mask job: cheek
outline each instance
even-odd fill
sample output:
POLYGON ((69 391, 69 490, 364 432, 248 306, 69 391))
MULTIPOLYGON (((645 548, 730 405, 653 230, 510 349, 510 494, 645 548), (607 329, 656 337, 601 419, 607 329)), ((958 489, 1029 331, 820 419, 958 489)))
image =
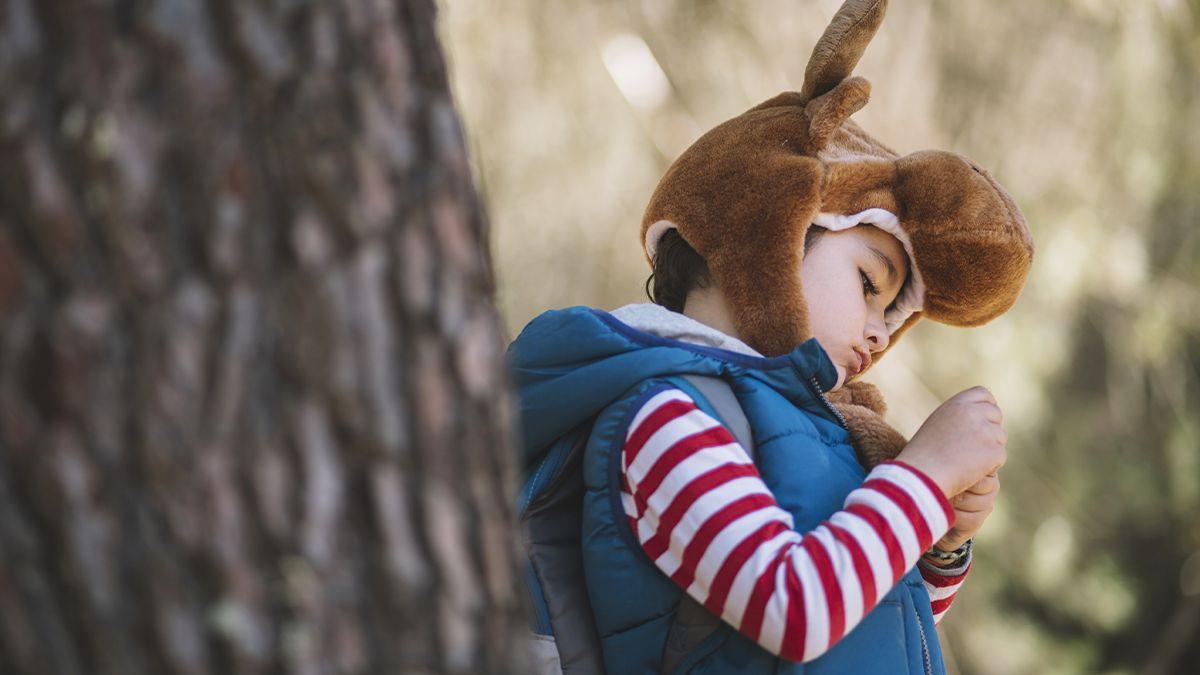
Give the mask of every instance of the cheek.
POLYGON ((809 300, 810 326, 813 332, 824 343, 827 339, 832 345, 853 340, 856 335, 861 335, 865 325, 866 307, 863 299, 853 292, 848 292, 843 286, 833 287, 827 285, 814 290, 809 300))
POLYGON ((831 348, 836 337, 842 333, 841 318, 835 308, 825 303, 818 303, 816 307, 810 309, 810 319, 812 332, 827 348, 831 348))
POLYGON ((856 266, 830 265, 825 259, 816 259, 810 267, 800 269, 805 298, 808 307, 810 331, 828 351, 834 352, 859 339, 865 325, 866 307, 861 283, 856 266))

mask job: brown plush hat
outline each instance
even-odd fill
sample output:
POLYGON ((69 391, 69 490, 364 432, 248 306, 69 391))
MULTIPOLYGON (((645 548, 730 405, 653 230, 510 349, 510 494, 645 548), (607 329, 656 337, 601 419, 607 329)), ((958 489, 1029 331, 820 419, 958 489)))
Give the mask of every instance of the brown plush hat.
POLYGON ((950 325, 975 326, 988 322, 1014 305, 1032 262, 1033 246, 1029 228, 1013 200, 989 174, 966 157, 948 151, 922 151, 900 156, 848 118, 866 104, 871 86, 863 78, 849 76, 884 17, 886 0, 849 0, 843 4, 813 50, 801 92, 784 92, 705 133, 670 166, 653 194, 643 219, 642 236, 647 257, 652 261, 659 237, 672 226, 706 260, 715 281, 726 297, 740 338, 767 356, 783 354, 812 337, 799 269, 806 231, 813 223, 834 231, 866 223, 888 231, 902 243, 910 260, 911 276, 885 319, 891 340, 876 361, 922 316, 950 325))

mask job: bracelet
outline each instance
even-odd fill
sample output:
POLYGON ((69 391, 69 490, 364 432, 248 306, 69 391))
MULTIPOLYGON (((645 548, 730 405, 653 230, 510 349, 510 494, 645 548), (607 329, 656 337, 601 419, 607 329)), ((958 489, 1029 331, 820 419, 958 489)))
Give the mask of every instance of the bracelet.
POLYGON ((968 539, 959 548, 949 552, 942 551, 932 546, 924 553, 924 557, 930 558, 942 564, 951 564, 957 562, 968 554, 971 548, 972 540, 968 539))

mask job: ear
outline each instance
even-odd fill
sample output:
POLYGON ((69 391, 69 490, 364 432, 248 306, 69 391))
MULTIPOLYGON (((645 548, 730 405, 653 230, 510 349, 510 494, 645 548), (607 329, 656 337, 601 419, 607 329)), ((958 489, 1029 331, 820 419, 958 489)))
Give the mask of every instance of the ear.
POLYGON ((851 74, 855 66, 881 23, 886 10, 887 0, 846 0, 838 11, 814 48, 805 72, 805 80, 800 99, 807 101, 826 93, 851 74))

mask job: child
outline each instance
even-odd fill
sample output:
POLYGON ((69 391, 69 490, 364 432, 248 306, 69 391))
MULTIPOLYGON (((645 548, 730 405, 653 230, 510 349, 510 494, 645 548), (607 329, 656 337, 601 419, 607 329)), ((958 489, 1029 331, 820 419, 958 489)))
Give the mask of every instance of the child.
POLYGON ((578 426, 591 423, 583 456, 582 559, 591 613, 608 672, 834 672, 838 673, 945 672, 934 626, 942 618, 970 566, 970 539, 994 504, 1006 440, 997 403, 982 386, 963 391, 941 405, 907 444, 884 423, 878 393, 856 379, 922 316, 957 325, 981 325, 1013 305, 1033 257, 1024 218, 998 184, 970 161, 950 153, 926 152, 900 157, 846 119, 865 102, 866 81, 847 76, 883 17, 883 1, 844 4, 815 50, 801 91, 782 94, 709 131, 673 164, 654 193, 642 224, 643 242, 653 266, 654 304, 629 305, 611 313, 581 307, 543 313, 526 327, 510 348, 527 449, 542 448, 578 426), (690 376, 719 377, 730 388, 750 433, 735 433, 735 417, 721 413, 690 376), (691 600, 703 607, 701 619, 685 610, 691 600), (721 618, 706 628, 702 617, 721 618))

